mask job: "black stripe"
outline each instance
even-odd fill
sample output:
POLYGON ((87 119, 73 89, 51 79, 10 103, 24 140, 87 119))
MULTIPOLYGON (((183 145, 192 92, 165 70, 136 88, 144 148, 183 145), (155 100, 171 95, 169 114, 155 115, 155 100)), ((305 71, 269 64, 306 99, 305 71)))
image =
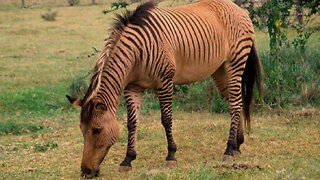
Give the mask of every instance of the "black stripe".
POLYGON ((252 38, 248 37, 248 38, 241 39, 237 44, 235 49, 238 49, 240 44, 243 42, 247 41, 251 41, 252 43, 252 38))
POLYGON ((115 58, 111 56, 110 58, 115 61, 121 62, 121 64, 122 64, 124 68, 128 69, 129 68, 125 62, 123 61, 122 60, 120 56, 116 53, 113 54, 115 55, 117 59, 118 60, 114 59, 115 58))
MULTIPOLYGON (((118 92, 122 91, 121 90, 121 85, 119 84, 119 80, 116 79, 113 74, 110 73, 110 71, 104 71, 105 74, 106 72, 107 76, 108 74, 110 78, 111 77, 116 85, 117 85, 118 89, 118 92)), ((115 71, 112 67, 111 70, 112 68, 113 72, 117 71, 116 70, 115 71)))
POLYGON ((160 29, 163 35, 164 34, 165 35, 167 40, 170 41, 171 39, 170 37, 169 39, 169 34, 166 33, 168 32, 164 30, 167 29, 166 26, 164 26, 165 29, 162 28, 160 24, 161 23, 162 25, 167 25, 161 20, 160 15, 158 15, 155 11, 154 15, 157 17, 154 17, 155 21, 160 29), (162 22, 160 22, 160 23, 157 21, 156 20, 157 19, 162 22))
MULTIPOLYGON (((142 43, 136 34, 135 34, 131 32, 127 31, 125 32, 135 37, 138 42, 139 40, 139 44, 142 45, 142 43)), ((130 37, 124 36, 133 43, 134 43, 137 48, 140 46, 136 43, 136 41, 130 37)))
MULTIPOLYGON (((105 86, 109 91, 107 92, 110 92, 106 94, 109 95, 113 95, 112 91, 113 92, 115 92, 116 94, 117 90, 116 92, 116 87, 112 84, 111 83, 109 79, 105 76, 102 76, 102 77, 105 81, 101 80, 101 84, 105 86), (106 81, 108 82, 106 84, 105 80, 106 81), (113 89, 110 89, 111 88, 113 89)), ((100 89, 102 89, 101 87, 100 89)))
MULTIPOLYGON (((194 39, 193 37, 195 36, 195 32, 193 26, 192 22, 191 24, 190 21, 189 22, 188 18, 184 18, 188 23, 192 30, 193 31, 189 31, 190 36, 193 48, 193 52, 194 58, 193 56, 194 59, 192 60, 196 60, 196 51, 194 39)), ((189 27, 187 26, 186 26, 187 28, 189 27)))
POLYGON ((236 54, 232 61, 236 60, 238 55, 245 49, 251 48, 251 45, 246 45, 242 47, 236 54))
MULTIPOLYGON (((175 17, 176 18, 178 23, 182 29, 184 31, 182 32, 181 32, 179 27, 177 28, 179 32, 179 34, 181 38, 181 40, 183 47, 184 56, 186 57, 186 49, 185 40, 187 40, 188 46, 189 47, 190 47, 189 42, 187 39, 186 31, 183 25, 180 23, 181 19, 181 18, 178 14, 178 13, 173 14, 176 16, 179 16, 177 17, 179 18, 175 17)), ((188 58, 190 58, 189 56, 188 58)))
POLYGON ((188 22, 189 19, 193 25, 194 26, 191 26, 194 33, 195 34, 193 34, 197 42, 198 50, 195 50, 194 55, 196 61, 196 54, 198 51, 199 55, 199 59, 198 59, 200 62, 201 56, 200 58, 201 54, 200 55, 201 48, 200 43, 198 37, 197 38, 197 33, 198 32, 199 35, 201 35, 201 33, 198 27, 198 25, 190 15, 189 17, 189 13, 185 13, 186 16, 190 18, 186 18, 188 22), (195 28, 196 30, 197 28, 197 32, 195 31, 195 28))
MULTIPOLYGON (((188 52, 188 57, 186 57, 190 59, 191 57, 191 53, 190 42, 187 36, 187 32, 190 34, 191 34, 189 28, 187 26, 185 20, 184 22, 184 18, 181 17, 179 12, 176 12, 177 16, 179 16, 180 20, 182 21, 185 28, 183 28, 184 32, 185 36, 186 34, 186 39, 185 39, 188 45, 188 50, 187 48, 188 52)), ((190 35, 191 37, 192 40, 192 36, 190 35)), ((187 52, 186 50, 185 52, 187 52)))
MULTIPOLYGON (((122 74, 122 76, 123 78, 125 74, 124 73, 122 69, 119 65, 117 61, 113 60, 114 61, 110 61, 110 63, 114 63, 118 69, 122 74)), ((118 74, 119 79, 121 77, 118 73, 119 72, 115 72, 118 74)))

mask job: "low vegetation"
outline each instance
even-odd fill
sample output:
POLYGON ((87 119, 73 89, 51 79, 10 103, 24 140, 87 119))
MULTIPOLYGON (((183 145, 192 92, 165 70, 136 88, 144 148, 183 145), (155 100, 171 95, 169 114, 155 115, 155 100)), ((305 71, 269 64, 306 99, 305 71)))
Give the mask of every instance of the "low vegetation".
MULTIPOLYGON (((264 32, 257 30, 256 42, 262 64, 264 74, 263 78, 264 84, 263 101, 256 101, 253 117, 252 131, 246 138, 241 155, 236 157, 236 161, 229 164, 222 164, 220 160, 225 147, 230 121, 227 104, 218 93, 211 79, 189 85, 175 86, 173 131, 178 147, 178 167, 167 169, 163 167, 166 151, 166 142, 164 130, 161 125, 158 101, 151 90, 145 91, 138 134, 138 157, 133 163, 133 172, 121 174, 116 171, 125 154, 127 141, 126 120, 126 110, 123 102, 119 105, 118 118, 120 129, 120 138, 110 152, 101 166, 101 178, 108 179, 320 179, 319 119, 320 85, 320 53, 320 32, 313 33, 310 37, 303 55, 292 46, 282 48, 280 54, 282 60, 279 63, 280 77, 273 71, 275 67, 269 52, 269 37, 264 32), (273 110, 276 102, 276 93, 280 93, 282 111, 273 110), (279 78, 280 86, 279 92, 274 89, 275 77, 279 78)), ((101 11, 112 6, 111 2, 97 1, 98 5, 92 6, 90 0, 81 0, 79 6, 69 7, 66 1, 57 2, 52 0, 41 1, 32 8, 22 9, 19 3, 5 0, 0 2, 0 174, 0 179, 78 179, 80 175, 80 168, 83 140, 79 127, 79 109, 71 106, 65 98, 65 94, 81 97, 85 92, 92 68, 103 44, 103 40, 107 35, 115 13, 120 13, 122 9, 102 15, 101 11), (59 18, 49 23, 39 18, 49 7, 59 12, 59 18)), ((291 40, 298 35, 289 29, 287 35, 291 40)), ((160 6, 170 6, 173 1, 160 1, 160 6)), ((176 1, 173 5, 186 3, 187 1, 176 1)), ((135 9, 136 3, 125 8, 135 9)), ((26 1, 27 6, 32 1, 26 1)))
POLYGON ((41 18, 45 20, 46 21, 55 21, 56 20, 57 12, 58 11, 51 11, 51 9, 48 9, 46 13, 41 15, 41 18))
POLYGON ((78 5, 80 2, 80 0, 68 0, 69 5, 71 6, 78 5))

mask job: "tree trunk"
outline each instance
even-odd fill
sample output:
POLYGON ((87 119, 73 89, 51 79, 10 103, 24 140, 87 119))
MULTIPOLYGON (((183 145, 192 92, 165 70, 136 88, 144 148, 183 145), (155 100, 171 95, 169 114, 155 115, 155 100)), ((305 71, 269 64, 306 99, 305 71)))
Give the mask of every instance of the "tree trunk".
POLYGON ((22 6, 22 8, 25 8, 25 1, 23 0, 21 0, 22 6))
POLYGON ((92 0, 92 4, 94 5, 98 4, 96 2, 96 0, 92 0))
POLYGON ((303 18, 304 14, 303 3, 302 1, 304 0, 297 0, 296 10, 296 14, 298 22, 300 25, 303 25, 303 18))

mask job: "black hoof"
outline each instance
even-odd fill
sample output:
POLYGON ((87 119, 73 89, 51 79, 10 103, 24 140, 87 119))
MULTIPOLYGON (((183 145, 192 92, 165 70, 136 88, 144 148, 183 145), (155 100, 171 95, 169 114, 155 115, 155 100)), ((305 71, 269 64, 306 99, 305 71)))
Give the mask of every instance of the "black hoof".
POLYGON ((132 167, 128 166, 122 166, 120 165, 118 169, 118 172, 128 172, 132 170, 132 167))
POLYGON ((165 162, 164 167, 168 167, 169 168, 177 166, 177 161, 175 160, 166 160, 166 164, 165 162))
POLYGON ((234 161, 234 157, 232 155, 228 155, 224 154, 221 161, 224 162, 230 162, 234 161))
POLYGON ((241 155, 241 151, 239 149, 235 149, 234 151, 233 149, 233 154, 236 155, 241 155))

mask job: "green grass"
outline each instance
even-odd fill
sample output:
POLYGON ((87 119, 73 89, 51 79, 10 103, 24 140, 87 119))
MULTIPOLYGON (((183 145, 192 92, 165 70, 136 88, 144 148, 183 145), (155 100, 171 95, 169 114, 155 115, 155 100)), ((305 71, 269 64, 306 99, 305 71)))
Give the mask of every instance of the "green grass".
MULTIPOLYGON (((56 5, 54 0, 41 1, 31 9, 21 9, 18 2, 3 0, 0 5, 0 179, 78 179, 80 175, 80 168, 83 140, 79 125, 79 109, 70 105, 64 95, 75 89, 74 95, 83 93, 82 86, 86 86, 85 75, 92 70, 97 56, 87 57, 92 54, 92 47, 99 49, 103 46, 103 39, 108 35, 114 14, 122 11, 120 10, 103 15, 102 10, 109 8, 110 2, 98 1, 99 5, 92 6, 90 0, 82 0, 77 7, 69 7, 66 1, 59 1, 56 5), (58 12, 56 21, 46 22, 40 16, 46 12, 48 7, 58 12)), ((304 104, 303 108, 294 103, 295 98, 287 100, 291 107, 286 107, 280 115, 271 110, 261 110, 254 113, 252 129, 252 133, 246 136, 246 141, 242 148, 242 155, 236 157, 235 164, 222 164, 220 160, 225 148, 230 121, 228 113, 214 113, 226 108, 226 103, 219 100, 219 96, 215 91, 212 101, 203 93, 203 89, 211 89, 209 80, 177 91, 174 103, 174 134, 178 147, 177 157, 179 166, 171 169, 163 168, 166 152, 166 138, 161 124, 158 101, 150 90, 144 96, 138 138, 138 158, 132 163, 134 171, 122 174, 115 171, 125 155, 127 140, 125 104, 120 104, 118 119, 120 127, 120 137, 101 166, 101 178, 108 179, 303 179, 320 179, 319 108, 304 104)), ((315 58, 320 46, 320 33, 316 32, 312 36, 308 45, 314 51, 308 52, 313 70, 319 61, 315 58)), ((268 36, 257 30, 257 48, 261 54, 268 51, 268 36)), ((305 76, 310 81, 320 80, 309 67, 305 76)), ((284 77, 289 76, 290 67, 300 66, 294 64, 284 71, 284 77)), ((164 1, 159 4, 165 6, 170 5, 171 1, 164 1)), ((132 10, 137 4, 127 7, 132 10)), ((294 36, 293 32, 289 32, 289 36, 294 36)), ((295 84, 294 79, 288 83, 295 84)), ((186 3, 181 0, 177 4, 186 3)), ((28 5, 33 1, 26 1, 28 5)), ((296 67, 300 71, 304 68, 296 67)))
MULTIPOLYGON (((209 178, 230 179, 246 178, 255 179, 280 179, 284 178, 297 179, 304 177, 308 179, 318 179, 320 161, 319 156, 319 143, 315 140, 320 138, 318 131, 320 115, 317 110, 306 117, 302 111, 298 110, 285 112, 281 116, 262 113, 254 115, 253 132, 246 136, 246 141, 242 148, 242 155, 236 157, 235 165, 231 164, 221 164, 220 159, 226 143, 229 121, 229 116, 224 114, 213 114, 205 112, 198 113, 174 112, 174 134, 179 149, 177 153, 178 163, 177 167, 170 169, 163 168, 166 151, 166 143, 164 131, 161 125, 159 111, 153 111, 141 117, 141 122, 139 126, 138 147, 138 157, 133 163, 133 171, 129 173, 119 173, 115 171, 125 154, 126 146, 126 127, 124 115, 119 117, 120 127, 120 140, 114 146, 101 166, 101 177, 115 179, 134 179, 138 178, 165 179, 205 179, 209 178), (156 170, 156 175, 147 175, 150 170, 156 170), (233 166, 241 166, 237 169, 233 166)), ((64 121, 70 121, 68 125, 56 126, 51 126, 53 133, 41 133, 37 135, 25 134, 17 136, 3 136, 1 146, 3 150, 0 156, 0 170, 2 178, 40 178, 50 177, 79 178, 79 170, 83 141, 78 125, 78 117, 69 117, 64 121)))

